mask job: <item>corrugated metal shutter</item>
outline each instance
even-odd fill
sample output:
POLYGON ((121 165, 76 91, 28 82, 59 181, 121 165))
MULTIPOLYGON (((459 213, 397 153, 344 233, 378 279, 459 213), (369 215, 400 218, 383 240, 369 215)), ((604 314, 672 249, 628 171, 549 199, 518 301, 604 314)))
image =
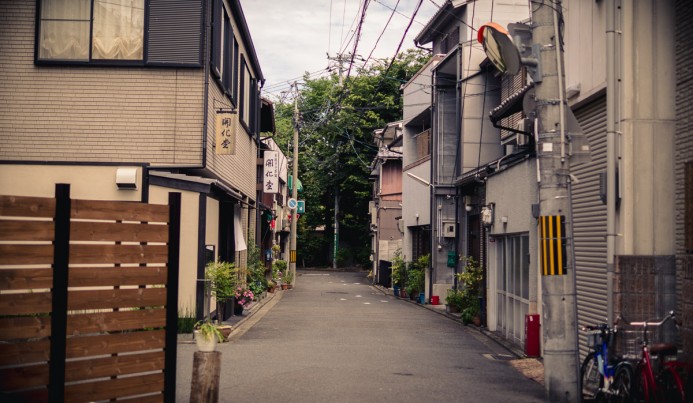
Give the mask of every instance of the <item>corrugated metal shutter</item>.
MULTIPOLYGON (((693 203, 688 199, 686 190, 693 178, 692 174, 685 171, 691 170, 690 165, 693 161, 693 24, 689 24, 693 16, 693 4, 688 0, 677 0, 675 4, 676 48, 676 75, 677 79, 676 100, 677 125, 676 130, 676 162, 675 166, 676 188, 675 201, 677 214, 675 235, 676 243, 676 252, 679 257, 690 254, 693 249, 693 203)), ((691 282, 685 277, 682 259, 677 259, 677 312, 685 312, 683 307, 690 307, 693 300, 693 296, 683 293, 684 283, 691 282)), ((689 323, 684 323, 684 327, 689 331, 693 328, 689 323)), ((691 343, 684 343, 684 349, 690 350, 691 343)))
POLYGON ((201 66, 202 30, 202 17, 203 13, 202 0, 149 0, 147 64, 164 64, 169 65, 173 64, 194 67, 201 66))
MULTIPOLYGON (((574 249, 576 264, 576 287, 579 325, 603 323, 607 315, 606 304, 607 289, 606 272, 606 208, 599 196, 599 174, 606 169, 606 97, 601 97, 574 112, 584 134, 588 137, 592 153, 592 162, 571 168, 571 172, 579 179, 579 183, 573 184, 572 189, 573 218, 574 224, 574 249)), ((579 339, 584 352, 584 337, 579 339)))

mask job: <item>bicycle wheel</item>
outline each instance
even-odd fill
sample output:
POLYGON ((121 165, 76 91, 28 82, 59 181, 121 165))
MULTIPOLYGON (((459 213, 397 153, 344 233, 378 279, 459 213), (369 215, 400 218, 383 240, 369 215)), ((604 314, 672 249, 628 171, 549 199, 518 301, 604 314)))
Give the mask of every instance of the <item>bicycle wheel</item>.
POLYGON ((657 378, 659 391, 661 391, 661 395, 664 401, 668 403, 681 403, 685 402, 685 399, 682 380, 672 367, 665 366, 661 371, 657 378))
POLYGON ((603 386, 603 378, 599 372, 598 362, 594 352, 590 352, 585 358, 581 366, 581 396, 582 402, 596 402, 602 400, 602 393, 601 389, 603 386))
POLYGON ((614 381, 611 387, 612 394, 609 400, 611 402, 616 402, 620 403, 625 402, 630 402, 634 401, 632 393, 633 387, 633 371, 630 365, 622 364, 617 367, 614 377, 614 381))

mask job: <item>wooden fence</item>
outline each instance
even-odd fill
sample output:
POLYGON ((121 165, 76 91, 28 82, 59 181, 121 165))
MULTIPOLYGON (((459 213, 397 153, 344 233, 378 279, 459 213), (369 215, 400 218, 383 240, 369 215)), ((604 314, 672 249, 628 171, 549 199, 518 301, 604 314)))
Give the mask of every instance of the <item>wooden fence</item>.
POLYGON ((0 196, 0 401, 60 402, 105 401, 128 397, 141 402, 175 402, 179 234, 180 230, 180 193, 170 193, 169 206, 127 202, 71 200, 69 186, 58 184, 55 198, 0 196))

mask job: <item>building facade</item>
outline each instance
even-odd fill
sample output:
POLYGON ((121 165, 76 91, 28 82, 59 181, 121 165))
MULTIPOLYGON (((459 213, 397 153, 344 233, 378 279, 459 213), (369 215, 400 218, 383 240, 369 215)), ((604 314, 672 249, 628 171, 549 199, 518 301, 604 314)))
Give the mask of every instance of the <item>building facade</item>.
POLYGON ((192 1, 58 1, 28 0, 0 3, 0 47, 5 59, 0 65, 2 108, 0 115, 0 193, 15 195, 50 195, 54 183, 71 183, 74 197, 107 200, 130 200, 162 204, 170 191, 183 193, 180 309, 202 316, 204 265, 211 260, 235 261, 238 266, 245 266, 247 244, 255 240, 257 207, 256 164, 260 130, 273 126, 261 117, 260 89, 264 80, 239 0, 192 1))

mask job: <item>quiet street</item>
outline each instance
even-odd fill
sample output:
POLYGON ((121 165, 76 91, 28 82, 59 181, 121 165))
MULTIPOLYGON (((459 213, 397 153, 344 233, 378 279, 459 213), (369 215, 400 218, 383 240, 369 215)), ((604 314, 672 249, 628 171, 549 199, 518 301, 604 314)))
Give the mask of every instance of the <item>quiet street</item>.
MULTIPOLYGON (((261 317, 242 337, 216 347, 222 354, 220 401, 348 402, 393 401, 544 402, 545 392, 542 386, 522 375, 508 363, 509 352, 479 332, 411 302, 386 295, 371 285, 364 273, 338 272, 299 272, 296 288, 281 292, 259 312, 242 324, 241 328, 261 317)), ((194 344, 179 343, 177 401, 188 401, 193 354, 197 349, 194 344)))

